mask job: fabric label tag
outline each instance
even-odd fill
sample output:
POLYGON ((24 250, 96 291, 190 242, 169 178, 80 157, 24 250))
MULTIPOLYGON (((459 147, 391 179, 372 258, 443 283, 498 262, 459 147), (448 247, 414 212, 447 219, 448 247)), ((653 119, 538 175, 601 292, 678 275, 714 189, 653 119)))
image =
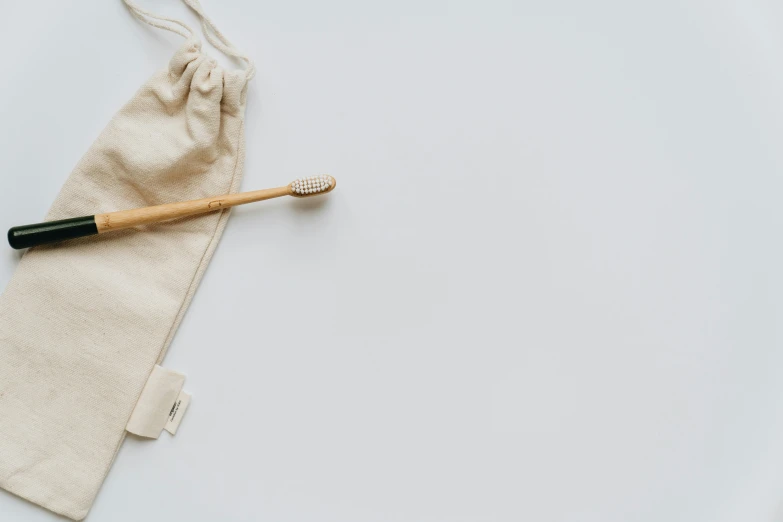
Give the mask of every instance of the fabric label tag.
POLYGON ((181 391, 176 401, 170 410, 167 422, 164 429, 173 435, 175 435, 190 402, 191 395, 183 391, 181 391))
POLYGON ((157 439, 168 422, 169 415, 172 411, 172 405, 176 403, 184 385, 185 375, 161 367, 156 364, 143 390, 126 427, 127 431, 136 435, 153 439, 157 439))

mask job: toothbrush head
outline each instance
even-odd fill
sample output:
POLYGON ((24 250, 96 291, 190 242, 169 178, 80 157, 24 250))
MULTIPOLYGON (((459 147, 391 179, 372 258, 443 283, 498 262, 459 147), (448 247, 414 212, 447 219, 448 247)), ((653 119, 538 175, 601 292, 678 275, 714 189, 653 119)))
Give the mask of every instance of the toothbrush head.
POLYGON ((302 178, 298 178, 289 185, 290 195, 297 197, 307 197, 321 194, 325 194, 333 190, 336 185, 336 181, 331 175, 320 175, 302 178))

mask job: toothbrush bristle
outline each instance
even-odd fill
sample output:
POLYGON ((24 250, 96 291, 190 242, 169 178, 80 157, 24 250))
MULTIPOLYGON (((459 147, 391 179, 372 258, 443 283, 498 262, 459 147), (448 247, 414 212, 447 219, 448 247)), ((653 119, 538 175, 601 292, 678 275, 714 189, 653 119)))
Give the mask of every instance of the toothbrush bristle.
POLYGON ((294 193, 301 195, 307 195, 316 194, 328 191, 335 184, 334 177, 327 175, 320 175, 302 178, 299 178, 292 183, 291 187, 294 193))

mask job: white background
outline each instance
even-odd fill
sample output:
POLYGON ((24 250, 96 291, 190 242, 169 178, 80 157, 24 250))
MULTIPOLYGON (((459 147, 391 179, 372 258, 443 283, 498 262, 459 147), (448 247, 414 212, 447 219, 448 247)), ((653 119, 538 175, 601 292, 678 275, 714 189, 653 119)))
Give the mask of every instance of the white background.
MULTIPOLYGON (((227 36, 256 60, 259 72, 248 93, 245 190, 281 185, 300 175, 332 173, 339 188, 321 203, 280 200, 237 209, 164 364, 189 376, 185 387, 195 396, 177 437, 126 441, 88 519, 96 521, 444 522, 477 521, 586 522, 762 522, 783 520, 783 246, 783 7, 773 0, 661 1, 491 0, 308 1, 204 0, 204 7, 227 36)), ((164 66, 182 40, 133 20, 119 0, 6 2, 0 24, 3 61, 0 88, 0 228, 40 220, 73 166, 115 112, 154 71, 164 66)), ((19 522, 56 520, 55 516, 0 490, 0 519, 19 522)), ((144 7, 198 24, 191 12, 175 0, 139 0, 144 7)), ((0 249, 0 289, 18 264, 18 253, 0 249)))

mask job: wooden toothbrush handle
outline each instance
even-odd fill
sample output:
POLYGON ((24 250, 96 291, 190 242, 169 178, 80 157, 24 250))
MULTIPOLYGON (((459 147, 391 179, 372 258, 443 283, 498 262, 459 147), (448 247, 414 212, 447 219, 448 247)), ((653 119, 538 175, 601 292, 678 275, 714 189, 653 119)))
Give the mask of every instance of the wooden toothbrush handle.
POLYGON ((239 205, 285 196, 303 198, 330 193, 336 186, 336 180, 330 175, 320 175, 298 179, 286 186, 188 201, 107 213, 22 226, 11 228, 8 232, 8 241, 13 248, 20 249, 98 234, 205 213, 216 211, 239 205))
POLYGON ((289 186, 214 197, 129 210, 40 223, 10 228, 8 232, 8 241, 13 248, 20 249, 108 232, 163 221, 220 210, 243 204, 275 198, 292 194, 289 186))
POLYGON ((148 224, 171 220, 188 216, 210 212, 248 203, 285 196, 291 194, 289 186, 232 194, 195 200, 160 205, 136 209, 113 212, 95 215, 95 222, 99 234, 133 227, 148 224))

